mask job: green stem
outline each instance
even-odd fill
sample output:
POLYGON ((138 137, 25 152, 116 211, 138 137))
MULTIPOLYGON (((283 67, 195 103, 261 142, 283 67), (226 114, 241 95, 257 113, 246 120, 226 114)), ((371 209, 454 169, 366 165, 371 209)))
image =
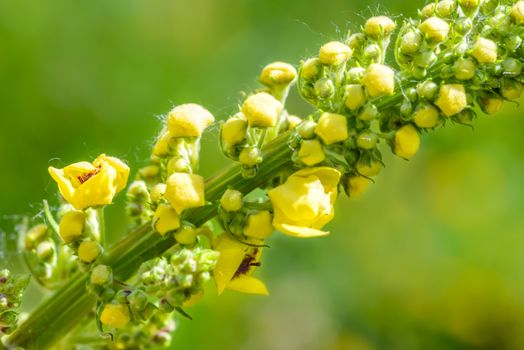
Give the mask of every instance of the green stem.
POLYGON ((104 210, 104 206, 101 206, 96 209, 98 221, 99 231, 99 236, 101 246, 105 249, 106 247, 106 232, 104 210))
MULTIPOLYGON (((40 349, 47 348, 62 338, 80 322, 88 313, 92 311, 96 301, 95 297, 87 293, 85 287, 88 282, 88 277, 85 273, 77 272, 68 283, 40 305, 30 314, 29 318, 8 337, 6 343, 9 348, 19 346, 30 349, 40 349)), ((259 172, 255 178, 244 179, 237 164, 232 165, 206 181, 206 199, 214 204, 189 211, 185 214, 187 219, 199 227, 217 215, 217 207, 216 203, 229 185, 233 185, 240 192, 247 193, 262 185, 277 175, 283 170, 291 166, 291 150, 288 145, 289 133, 281 135, 263 149, 264 160, 260 166, 259 172)), ((112 267, 115 277, 120 280, 125 280, 132 276, 143 262, 161 254, 176 243, 172 235, 164 238, 152 230, 150 223, 146 223, 125 236, 111 248, 103 258, 103 263, 112 267)))

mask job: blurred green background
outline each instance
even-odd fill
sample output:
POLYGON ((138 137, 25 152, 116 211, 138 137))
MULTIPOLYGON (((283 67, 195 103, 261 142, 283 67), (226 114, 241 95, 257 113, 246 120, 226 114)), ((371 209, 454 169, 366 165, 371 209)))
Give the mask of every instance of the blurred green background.
MULTIPOLYGON (((189 310, 195 320, 180 319, 172 348, 211 349, 524 349, 524 180, 524 110, 508 103, 501 114, 478 119, 475 132, 463 127, 450 127, 425 136, 421 152, 410 163, 388 156, 386 168, 370 191, 360 200, 339 199, 336 218, 329 226, 331 237, 299 241, 276 233, 266 253, 260 273, 273 294, 268 298, 227 293, 219 298, 211 287, 202 303, 189 310)), ((271 60, 295 62, 314 54, 322 42, 343 37, 348 28, 358 29, 366 16, 387 13, 398 19, 414 15, 423 2, 308 0, 229 0, 25 1, 0 1, 0 256, 2 264, 20 270, 13 242, 16 236, 12 228, 23 214, 37 215, 42 197, 56 199, 56 186, 50 179, 45 168, 93 158, 103 152, 126 159, 134 170, 146 161, 152 141, 161 126, 157 117, 179 103, 194 102, 203 104, 220 120, 236 110, 241 91, 255 89, 258 71, 271 60)), ((208 176, 228 162, 218 152, 216 132, 205 136, 203 151, 203 172, 208 176)), ((121 199, 110 210, 109 222, 117 238, 126 228, 121 199)), ((295 94, 288 105, 292 112, 304 115, 310 110, 295 94)), ((34 287, 25 305, 37 304, 39 296, 34 287)))

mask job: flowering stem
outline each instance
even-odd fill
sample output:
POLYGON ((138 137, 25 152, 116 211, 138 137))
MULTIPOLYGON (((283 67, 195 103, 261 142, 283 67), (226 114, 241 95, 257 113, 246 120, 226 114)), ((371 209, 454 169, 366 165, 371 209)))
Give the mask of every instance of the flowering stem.
POLYGON ((105 250, 106 246, 106 237, 105 230, 106 232, 105 221, 104 210, 104 206, 99 206, 96 210, 97 214, 99 230, 100 242, 101 245, 105 250))
MULTIPOLYGON (((62 338, 70 331, 92 310, 96 300, 94 296, 86 292, 85 286, 88 282, 88 275, 79 271, 68 283, 40 305, 30 314, 29 318, 8 337, 6 342, 9 347, 21 346, 27 348, 46 348, 62 338)), ((188 220, 199 226, 203 225, 217 214, 217 207, 216 203, 228 186, 232 186, 243 193, 247 193, 259 187, 285 169, 292 165, 291 158, 291 150, 288 145, 289 133, 284 133, 271 142, 263 149, 264 159, 256 177, 249 179, 244 179, 237 164, 231 166, 206 180, 206 198, 213 204, 191 210, 186 214, 188 220)), ((160 255, 176 243, 173 236, 164 237, 153 231, 150 222, 139 227, 125 236, 111 248, 103 258, 103 263, 112 267, 115 277, 120 280, 125 280, 132 276, 143 262, 160 255)))

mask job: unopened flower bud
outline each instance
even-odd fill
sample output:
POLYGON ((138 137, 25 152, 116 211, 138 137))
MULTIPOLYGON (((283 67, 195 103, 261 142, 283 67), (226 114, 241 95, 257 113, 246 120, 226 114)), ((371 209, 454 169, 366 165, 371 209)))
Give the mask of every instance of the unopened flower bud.
POLYGON ((272 217, 269 211, 260 211, 248 215, 245 227, 243 233, 248 237, 254 238, 262 240, 270 236, 274 230, 272 223, 272 217))
POLYGON ((240 164, 250 167, 253 167, 262 162, 262 154, 260 150, 256 147, 252 146, 248 147, 246 147, 242 150, 240 154, 239 159, 240 164))
POLYGON ((104 265, 97 265, 92 269, 90 277, 90 282, 93 284, 98 285, 102 285, 109 284, 112 280, 112 271, 110 266, 104 265))
POLYGON ((162 158, 167 156, 170 152, 170 140, 172 136, 166 128, 161 132, 156 141, 152 151, 152 156, 162 158))
POLYGON ((509 99, 519 99, 522 94, 524 90, 524 85, 518 81, 511 79, 504 79, 503 82, 502 86, 501 91, 503 97, 509 99))
POLYGON ((191 173, 192 171, 191 165, 189 164, 187 160, 178 156, 173 156, 175 157, 171 157, 167 164, 167 174, 170 175, 176 172, 181 173, 191 173))
POLYGON ((302 123, 297 127, 297 131, 300 137, 304 139, 310 139, 314 137, 315 137, 315 129, 317 125, 318 124, 311 120, 307 120, 302 123))
POLYGON ((410 31, 408 32, 402 36, 400 43, 400 50, 403 54, 408 55, 412 55, 416 53, 417 53, 421 46, 422 42, 422 35, 419 33, 414 31, 410 31))
POLYGON ((439 121, 439 117, 440 113, 434 106, 430 105, 424 105, 421 107, 417 108, 413 116, 413 120, 416 125, 421 128, 432 128, 437 125, 439 121))
POLYGON ((127 325, 130 321, 130 316, 128 306, 125 304, 106 304, 100 316, 100 322, 105 325, 112 328, 122 328, 127 325))
POLYGON ((483 38, 478 38, 473 47, 471 54, 479 63, 492 63, 496 62, 497 58, 497 46, 495 42, 489 39, 483 38))
POLYGON ((420 12, 420 13, 423 18, 427 18, 433 16, 435 12, 436 6, 436 4, 434 3, 430 3, 426 5, 425 5, 421 11, 420 12))
POLYGON ((241 209, 243 205, 243 196, 242 192, 232 189, 227 189, 222 196, 220 200, 220 204, 225 211, 232 212, 237 211, 241 209))
POLYGON ((437 56, 434 52, 430 50, 426 50, 415 55, 413 61, 418 67, 423 68, 428 68, 434 64, 437 60, 437 56))
POLYGON ((520 47, 522 43, 522 39, 520 36, 516 35, 509 35, 504 38, 503 44, 504 43, 505 48, 510 51, 515 51, 520 47))
POLYGON ((471 124, 475 116, 471 109, 466 109, 464 110, 453 117, 457 121, 462 124, 467 125, 471 124))
POLYGON ((394 136, 393 147, 394 153, 400 157, 405 159, 409 159, 413 157, 417 152, 420 146, 420 136, 414 125, 408 124, 398 129, 394 136))
POLYGON ((315 94, 320 98, 323 99, 327 99, 333 96, 335 91, 335 88, 332 80, 328 78, 325 78, 318 80, 314 85, 315 94))
POLYGON ((174 231, 180 227, 180 218, 176 211, 170 205, 166 204, 159 204, 154 214, 152 221, 153 228, 161 235, 164 236, 166 233, 174 231))
POLYGON ((472 79, 475 75, 476 69, 476 65, 474 61, 471 59, 467 58, 465 59, 461 59, 456 61, 454 65, 455 74, 455 78, 459 80, 467 80, 472 79))
POLYGON ((378 175, 382 169, 382 165, 379 161, 375 160, 374 160, 370 162, 370 163, 362 161, 357 162, 356 167, 357 172, 362 175, 368 177, 372 177, 378 175))
POLYGON ((524 22, 524 1, 521 0, 514 4, 511 11, 511 18, 518 24, 523 24, 524 22))
POLYGON ((508 57, 502 62, 503 74, 507 76, 518 76, 521 74, 522 70, 522 65, 520 61, 514 58, 508 57))
POLYGON ((339 114, 324 112, 319 119, 317 125, 315 129, 315 134, 319 136, 326 145, 344 141, 348 138, 348 131, 347 120, 345 116, 339 114))
POLYGON ((44 241, 40 243, 39 243, 36 248, 36 252, 39 259, 43 261, 48 261, 54 256, 55 252, 55 247, 53 243, 49 241, 44 241))
POLYGON ((150 196, 145 181, 141 180, 134 180, 130 185, 127 191, 126 195, 128 199, 129 200, 134 202, 145 203, 149 202, 150 200, 150 196))
POLYGON ((351 111, 355 111, 361 107, 365 104, 366 100, 365 92, 363 86, 359 84, 351 84, 346 86, 345 95, 345 104, 351 111))
POLYGON ((370 150, 374 148, 375 148, 378 138, 376 134, 370 131, 362 131, 358 136, 356 142, 357 146, 362 149, 366 150, 370 150))
POLYGON ((48 231, 48 226, 45 224, 37 224, 27 231, 25 238, 25 248, 27 249, 31 249, 35 248, 38 243, 47 235, 48 231))
POLYGON ((156 185, 151 189, 150 197, 151 195, 151 201, 154 203, 156 203, 161 200, 162 196, 163 197, 166 190, 166 184, 160 183, 156 185))
POLYGON ((318 76, 320 72, 320 62, 318 58, 310 58, 303 63, 301 67, 300 73, 301 77, 302 78, 306 80, 312 80, 318 76))
POLYGON ((358 198, 366 191, 368 187, 371 182, 371 180, 363 176, 353 175, 348 177, 346 181, 343 182, 344 188, 347 195, 351 198, 358 198))
POLYGON ((447 22, 437 17, 430 17, 420 24, 419 28, 425 36, 427 40, 434 42, 440 42, 445 41, 447 37, 449 32, 449 26, 447 22))
POLYGON ((403 101, 399 108, 399 110, 402 116, 407 117, 411 116, 411 115, 413 112, 413 104, 407 99, 403 101))
POLYGON ((486 96, 479 96, 478 100, 477 101, 483 112, 487 114, 494 114, 498 112, 502 108, 504 101, 503 99, 494 94, 490 94, 486 96))
POLYGON ((458 0, 460 6, 467 12, 475 9, 479 6, 480 2, 480 0, 458 0))
POLYGON ((194 174, 180 173, 174 173, 169 176, 166 185, 166 189, 164 196, 179 215, 183 210, 191 208, 200 207, 205 205, 204 180, 202 176, 194 174))
POLYGON ((175 233, 175 238, 178 243, 185 245, 193 245, 196 241, 196 236, 197 236, 195 228, 192 226, 187 224, 183 224, 175 233))
POLYGON ((438 106, 445 116, 450 117, 458 113, 464 109, 467 105, 467 101, 466 94, 463 84, 449 84, 440 86, 439 95, 434 104, 438 106))
POLYGON ((78 248, 78 256, 80 260, 86 263, 90 263, 92 262, 100 256, 102 252, 102 248, 98 242, 89 240, 86 240, 81 243, 78 248))
POLYGON ((354 51, 359 49, 363 46, 367 39, 365 35, 362 33, 353 33, 349 38, 348 42, 348 46, 354 51))
POLYGON ((275 126, 283 107, 281 103, 273 96, 265 92, 261 92, 250 96, 245 100, 242 106, 242 111, 246 118, 250 127, 271 127, 275 126))
POLYGON ((394 93, 395 83, 395 75, 393 70, 387 66, 380 64, 371 64, 367 69, 365 74, 362 80, 368 94, 372 97, 377 97, 394 93))
POLYGON ((147 183, 153 183, 159 180, 160 170, 159 166, 155 165, 151 165, 140 168, 138 171, 138 179, 145 181, 147 183))
POLYGON ((319 55, 319 59, 322 64, 333 66, 338 66, 346 62, 351 58, 352 54, 352 50, 346 45, 340 42, 336 41, 332 41, 324 45, 320 48, 319 55))
POLYGON ((379 58, 381 54, 381 49, 379 45, 377 44, 372 43, 372 44, 367 45, 364 49, 362 53, 363 56, 366 60, 373 61, 379 58))
POLYGON ((364 33, 365 33, 374 39, 377 39, 381 37, 386 37, 390 35, 395 30, 396 26, 395 22, 392 21, 389 17, 385 16, 379 16, 373 17, 368 19, 365 24, 364 29, 364 33))
MULTIPOLYGON (((472 18, 464 17, 463 18, 459 18, 455 21, 454 26, 455 31, 462 35, 464 35, 470 32, 473 26, 473 21, 470 19, 472 18)), ((468 44, 466 43, 464 42, 464 44, 468 44)))
POLYGON ((302 123, 302 119, 299 117, 295 115, 287 115, 288 129, 293 129, 297 127, 298 125, 302 123))
POLYGON ((446 18, 450 17, 454 12, 456 8, 456 2, 453 0, 440 0, 436 5, 436 12, 438 16, 446 18))
POLYGON ((131 307, 137 310, 143 310, 146 306, 148 302, 148 298, 146 293, 139 289, 135 289, 127 298, 127 299, 131 307))
POLYGON ((357 116, 358 119, 365 121, 369 121, 375 119, 379 116, 379 112, 378 109, 375 104, 371 103, 367 103, 362 109, 357 116))
POLYGON ((311 140, 302 140, 298 154, 299 160, 303 163, 308 166, 312 166, 321 162, 325 160, 325 156, 322 145, 319 140, 315 139, 311 140))
POLYGON ((417 92, 420 98, 421 98, 432 101, 435 98, 437 94, 439 89, 437 84, 431 80, 427 80, 417 85, 417 92))
POLYGON ((278 86, 289 85, 296 79, 297 73, 296 69, 291 65, 287 63, 281 62, 273 62, 263 68, 259 79, 261 83, 265 85, 270 87, 274 86, 278 86))
POLYGON ((364 68, 360 67, 354 67, 349 69, 346 75, 346 78, 349 84, 360 84, 364 75, 366 71, 364 68))
POLYGON ((190 103, 177 106, 171 110, 167 118, 167 123, 171 137, 199 137, 206 128, 214 122, 214 117, 208 110, 197 104, 190 103))
POLYGON ((73 241, 82 235, 87 216, 84 211, 71 210, 64 215, 60 221, 59 226, 59 234, 65 243, 69 243, 73 241))

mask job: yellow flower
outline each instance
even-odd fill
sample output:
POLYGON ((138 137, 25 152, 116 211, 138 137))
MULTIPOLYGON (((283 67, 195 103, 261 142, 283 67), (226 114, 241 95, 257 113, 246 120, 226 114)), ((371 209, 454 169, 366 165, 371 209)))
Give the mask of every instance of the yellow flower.
POLYGON ((337 186, 341 175, 339 171, 333 168, 327 167, 317 167, 301 169, 290 176, 285 183, 269 191, 268 195, 274 207, 274 214, 273 225, 277 230, 290 235, 300 237, 312 237, 325 235, 329 233, 321 230, 323 226, 329 222, 334 216, 334 203, 337 196, 337 186))
POLYGON ((319 140, 314 139, 312 140, 302 140, 300 148, 298 154, 299 160, 303 163, 308 166, 312 166, 321 162, 325 160, 325 155, 321 144, 319 140))
POLYGON ((295 79, 297 75, 296 69, 291 65, 287 63, 283 62, 274 62, 264 67, 259 78, 261 83, 268 86, 283 85, 287 85, 292 83, 295 79))
POLYGON ((180 227, 180 218, 176 211, 168 204, 160 204, 156 210, 153 217, 152 223, 154 228, 159 234, 163 236, 167 233, 175 230, 180 227))
POLYGON ((352 50, 346 45, 340 42, 336 41, 332 41, 324 45, 320 48, 319 57, 320 62, 323 64, 337 66, 347 61, 351 58, 352 54, 352 50))
POLYGON ((86 263, 90 263, 94 261, 102 253, 102 249, 99 243, 95 241, 91 241, 87 240, 88 241, 84 241, 79 245, 78 250, 78 256, 80 260, 86 263))
POLYGON ((214 117, 208 110, 197 104, 190 103, 177 106, 170 111, 167 118, 167 125, 169 129, 169 132, 172 137, 199 137, 206 128, 214 122, 214 117))
POLYGON ((65 214, 61 219, 59 225, 59 234, 65 243, 69 243, 73 241, 77 238, 81 236, 83 231, 86 218, 86 212, 82 211, 71 210, 65 214))
POLYGON ((250 96, 245 100, 241 108, 242 112, 247 119, 249 126, 254 127, 271 127, 275 126, 283 108, 281 102, 271 95, 265 92, 261 92, 250 96))
POLYGON ((199 207, 205 205, 204 182, 203 177, 195 174, 179 173, 172 173, 167 180, 166 188, 164 196, 179 215, 184 209, 199 207))
POLYGON ((511 11, 511 16, 517 24, 523 24, 524 22, 524 1, 521 0, 514 4, 511 11))
POLYGON ((170 146, 170 142, 171 136, 166 127, 159 135, 155 144, 153 147, 152 154, 153 157, 158 157, 162 158, 167 156, 171 153, 170 146))
POLYGON ((497 58, 497 46, 495 42, 489 39, 483 38, 478 38, 473 47, 471 54, 479 63, 492 63, 496 62, 497 58))
POLYGON ((311 58, 302 63, 302 64, 300 72, 301 78, 308 80, 314 79, 320 73, 319 60, 318 58, 311 58))
POLYGON ((367 189, 372 181, 367 178, 363 176, 356 175, 354 176, 350 176, 347 178, 346 187, 346 191, 350 198, 356 198, 361 196, 367 189))
POLYGON ((315 133, 319 136, 326 145, 344 141, 348 138, 348 133, 347 120, 343 115, 326 112, 324 112, 319 119, 317 125, 315 129, 315 133))
POLYGON ((364 28, 364 32, 371 37, 375 39, 379 38, 381 36, 389 36, 393 32, 396 27, 396 24, 389 17, 385 16, 379 16, 373 17, 368 19, 365 24, 364 28))
POLYGON ((379 64, 371 64, 367 69, 362 80, 368 94, 372 97, 377 97, 394 93, 395 83, 395 78, 394 71, 387 66, 379 64))
POLYGON ((434 127, 438 124, 439 118, 439 111, 434 107, 430 105, 424 105, 424 106, 416 110, 413 116, 413 120, 416 125, 422 128, 430 128, 434 127))
POLYGON ((61 169, 51 167, 47 168, 51 176, 57 183, 61 194, 67 202, 71 204, 78 210, 90 207, 111 204, 114 196, 125 187, 129 173, 129 167, 119 159, 102 154, 92 163, 84 162, 80 162, 69 165, 61 169))
POLYGON ((237 211, 241 209, 243 205, 243 194, 239 191, 232 189, 227 189, 222 196, 220 200, 220 204, 225 211, 232 212, 237 211))
POLYGON ((445 116, 450 117, 462 111, 467 105, 467 99, 465 90, 463 84, 449 84, 440 86, 439 95, 435 103, 440 109, 444 114, 445 116))
POLYGON ((114 328, 122 328, 127 325, 130 321, 130 317, 129 310, 128 306, 124 304, 105 304, 102 312, 100 318, 101 323, 109 327, 114 328))
POLYGON ((260 265, 261 248, 249 246, 232 239, 224 233, 215 239, 214 249, 220 253, 214 272, 215 281, 217 285, 218 294, 222 294, 226 288, 232 290, 244 293, 255 294, 268 295, 269 293, 264 283, 251 275, 255 267, 260 265))
POLYGON ((437 17, 430 17, 420 24, 419 28, 423 34, 424 32, 426 39, 436 42, 440 42, 444 41, 447 37, 449 32, 449 26, 447 22, 437 17))
POLYGON ((274 229, 272 225, 272 219, 271 215, 269 211, 260 211, 249 215, 247 219, 247 223, 243 231, 244 234, 249 237, 262 240, 265 239, 271 235, 274 229))
POLYGON ((244 117, 240 112, 239 114, 241 115, 230 118, 222 125, 221 132, 221 139, 225 146, 230 147, 234 146, 241 143, 246 139, 247 133, 247 122, 244 117))
POLYGON ((361 107, 365 104, 366 100, 365 92, 363 86, 359 84, 351 84, 346 86, 345 97, 345 105, 352 111, 354 111, 361 107))
POLYGON ((420 146, 420 137, 418 132, 414 126, 409 124, 402 127, 395 133, 394 138, 394 153, 400 157, 405 159, 409 159, 413 157, 417 152, 420 146))
POLYGON ((483 111, 487 114, 494 114, 496 113, 502 108, 504 101, 503 99, 495 95, 491 96, 485 97, 483 97, 478 100, 480 106, 483 111))

